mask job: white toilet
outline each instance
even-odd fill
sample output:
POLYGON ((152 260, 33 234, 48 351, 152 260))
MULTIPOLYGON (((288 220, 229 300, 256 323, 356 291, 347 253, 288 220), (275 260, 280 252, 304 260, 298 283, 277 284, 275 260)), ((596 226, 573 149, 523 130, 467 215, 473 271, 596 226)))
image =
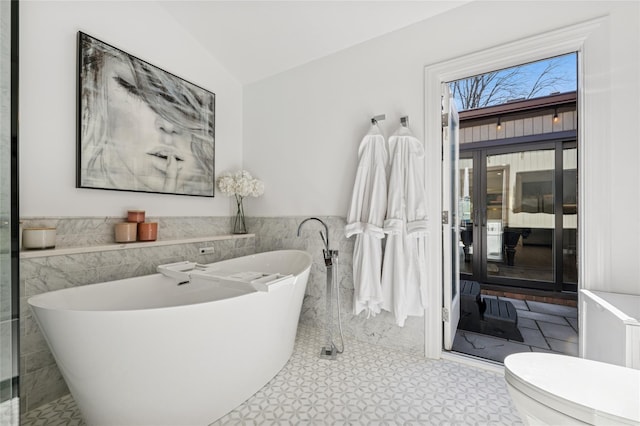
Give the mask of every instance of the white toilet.
POLYGON ((547 353, 526 352, 507 356, 504 361, 505 377, 510 395, 524 422, 530 425, 640 425, 640 370, 570 356, 547 353))

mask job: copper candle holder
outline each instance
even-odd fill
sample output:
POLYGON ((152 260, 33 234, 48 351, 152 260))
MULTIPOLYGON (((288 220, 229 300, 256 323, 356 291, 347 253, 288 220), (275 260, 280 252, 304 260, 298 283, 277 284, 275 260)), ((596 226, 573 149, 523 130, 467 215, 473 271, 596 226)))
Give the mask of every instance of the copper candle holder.
POLYGON ((129 210, 128 212, 127 221, 130 222, 141 223, 145 221, 145 211, 143 210, 129 210))
POLYGON ((154 241, 157 239, 158 227, 158 223, 154 222, 145 222, 138 224, 138 241, 154 241))

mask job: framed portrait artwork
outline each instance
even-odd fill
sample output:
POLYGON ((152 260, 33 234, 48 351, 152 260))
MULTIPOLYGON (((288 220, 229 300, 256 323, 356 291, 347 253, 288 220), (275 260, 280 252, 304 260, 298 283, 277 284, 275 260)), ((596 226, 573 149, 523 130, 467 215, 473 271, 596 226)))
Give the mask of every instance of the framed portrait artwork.
POLYGON ((77 187, 214 197, 215 120, 215 94, 193 84, 79 31, 78 36, 78 119, 77 142, 77 187))

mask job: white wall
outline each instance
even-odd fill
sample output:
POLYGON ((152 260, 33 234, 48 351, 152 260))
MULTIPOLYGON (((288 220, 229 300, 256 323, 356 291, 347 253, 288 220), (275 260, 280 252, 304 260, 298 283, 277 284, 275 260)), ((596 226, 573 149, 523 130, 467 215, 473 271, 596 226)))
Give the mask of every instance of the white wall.
POLYGON ((229 198, 221 196, 209 198, 110 191, 75 188, 76 158, 76 37, 79 30, 108 43, 216 94, 215 162, 216 174, 228 169, 236 169, 242 165, 242 86, 203 47, 160 6, 154 2, 48 1, 22 1, 20 7, 20 217, 51 216, 123 216, 129 208, 145 209, 150 216, 226 216, 233 212, 229 198))
POLYGON ((593 197, 590 202, 594 216, 591 222, 594 226, 584 232, 598 232, 598 240, 592 241, 593 245, 585 249, 594 254, 589 258, 584 259, 586 266, 597 262, 599 273, 587 288, 597 290, 634 294, 640 294, 640 252, 638 246, 640 239, 640 226, 636 225, 640 206, 640 4, 637 0, 626 9, 615 10, 611 15, 608 28, 611 34, 608 44, 601 47, 603 66, 609 65, 604 81, 598 85, 591 85, 595 91, 600 89, 610 97, 610 109, 599 108, 595 113, 610 123, 605 134, 599 135, 600 148, 591 155, 592 161, 584 168, 590 179, 586 183, 585 193, 590 194, 590 188, 597 188, 597 198, 593 197))
MULTIPOLYGON (((476 1, 445 14, 245 87, 244 94, 244 166, 266 182, 264 197, 252 201, 251 214, 267 216, 292 215, 346 216, 356 166, 358 144, 368 127, 369 117, 383 112, 388 116, 382 127, 388 136, 397 128, 400 115, 409 115, 411 129, 421 138, 424 133, 424 66, 436 63, 594 18, 608 16, 595 42, 589 45, 590 62, 600 62, 598 73, 592 75, 586 88, 592 100, 600 94, 605 101, 595 115, 609 122, 605 132, 589 139, 599 144, 590 148, 589 163, 584 165, 587 177, 585 185, 601 186, 589 196, 588 206, 591 228, 581 230, 596 245, 587 247, 584 259, 592 264, 589 288, 640 294, 640 258, 636 247, 640 234, 635 218, 640 209, 640 119, 640 81, 640 14, 638 2, 575 1, 563 2, 498 2, 476 1), (593 159, 601 159, 606 167, 593 159)), ((430 187, 431 202, 439 203, 440 187, 430 187)), ((427 168, 439 167, 439 158, 427 158, 427 168)), ((439 139, 425 144, 440 144, 439 139)))
MULTIPOLYGON (((218 173, 243 165, 266 183, 266 192, 262 198, 248 200, 246 210, 250 216, 346 215, 357 159, 357 147, 373 114, 386 113, 387 119, 381 126, 388 136, 397 126, 400 115, 410 115, 410 127, 419 138, 424 134, 424 66, 600 16, 609 15, 601 42, 588 53, 602 64, 602 75, 593 77, 588 88, 592 97, 601 95, 609 99, 596 114, 610 124, 597 138, 602 143, 592 147, 600 161, 585 164, 588 185, 605 185, 595 195, 589 192, 589 222, 600 226, 582 230, 587 235, 598 235, 586 256, 596 276, 599 289, 624 291, 640 294, 640 263, 636 245, 640 235, 635 216, 640 210, 640 119, 640 64, 640 42, 639 5, 637 1, 499 2, 476 1, 453 11, 242 88, 239 83, 155 2, 92 2, 25 1, 20 3, 20 190, 21 216, 121 216, 129 208, 142 208, 153 216, 230 215, 234 208, 226 197, 206 198, 107 191, 75 188, 76 124, 76 32, 81 30, 216 93, 216 169, 218 173)), ((433 202, 439 198, 440 187, 428 188, 433 202)), ((429 158, 427 167, 437 167, 438 158, 429 158)))

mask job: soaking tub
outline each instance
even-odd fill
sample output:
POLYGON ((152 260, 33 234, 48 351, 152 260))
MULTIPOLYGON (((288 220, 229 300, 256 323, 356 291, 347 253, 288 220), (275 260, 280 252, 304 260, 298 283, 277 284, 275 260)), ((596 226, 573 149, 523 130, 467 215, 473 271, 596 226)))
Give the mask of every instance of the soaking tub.
POLYGON ((151 275, 60 290, 33 296, 28 302, 75 400, 88 425, 206 425, 221 417, 242 403, 262 387, 281 370, 292 354, 300 311, 312 260, 305 251, 283 250, 247 256, 205 265, 196 273, 181 272, 151 275))
POLYGON ((598 291, 581 290, 581 307, 582 327, 584 327, 584 335, 582 343, 582 356, 588 359, 615 364, 640 370, 640 296, 598 291))

